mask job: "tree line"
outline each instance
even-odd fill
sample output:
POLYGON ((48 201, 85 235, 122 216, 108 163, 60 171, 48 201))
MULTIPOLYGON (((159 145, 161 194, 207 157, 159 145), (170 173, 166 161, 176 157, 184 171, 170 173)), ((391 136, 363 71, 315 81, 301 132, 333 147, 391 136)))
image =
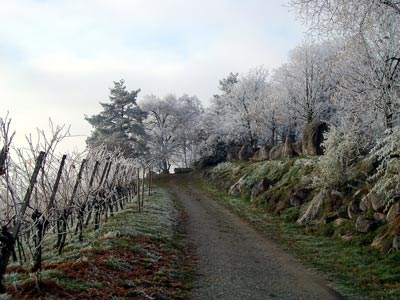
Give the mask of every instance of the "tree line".
POLYGON ((104 109, 100 114, 85 118, 95 128, 88 142, 90 146, 104 142, 112 148, 116 145, 135 155, 141 156, 154 163, 160 172, 169 172, 171 165, 186 167, 202 157, 216 155, 220 147, 250 143, 254 148, 261 144, 273 146, 289 137, 293 140, 299 140, 305 124, 315 120, 322 120, 339 130, 353 133, 370 148, 378 138, 390 133, 399 125, 400 85, 400 7, 399 1, 381 0, 350 1, 338 0, 291 0, 290 5, 309 28, 307 36, 302 43, 290 51, 287 62, 275 69, 269 70, 263 66, 250 69, 246 74, 231 73, 219 81, 219 93, 211 98, 209 107, 203 108, 197 97, 167 95, 162 98, 152 95, 146 96, 137 104, 138 89, 128 93, 123 80, 115 82, 110 95, 110 103, 101 103, 104 109))

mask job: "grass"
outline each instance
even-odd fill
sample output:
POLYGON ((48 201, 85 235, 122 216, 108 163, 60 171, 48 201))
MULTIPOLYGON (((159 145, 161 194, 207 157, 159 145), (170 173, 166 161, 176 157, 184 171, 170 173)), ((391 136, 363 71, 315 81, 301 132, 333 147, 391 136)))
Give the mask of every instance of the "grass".
POLYGON ((45 244, 43 269, 38 273, 29 273, 29 265, 20 266, 16 264, 10 265, 8 274, 4 277, 8 293, 12 299, 132 299, 185 299, 189 293, 191 273, 191 255, 187 251, 185 242, 180 232, 181 214, 172 197, 166 190, 156 189, 150 197, 146 197, 144 208, 141 213, 137 212, 135 203, 129 203, 125 210, 119 212, 112 217, 96 231, 88 229, 84 234, 84 242, 79 242, 76 237, 72 237, 61 256, 57 255, 52 247, 56 238, 50 234, 45 244))
POLYGON ((389 299, 400 299, 400 253, 392 252, 387 255, 368 247, 375 233, 367 234, 358 234, 354 233, 355 237, 350 241, 344 241, 337 236, 338 232, 353 229, 355 223, 347 223, 336 228, 329 223, 315 230, 298 225, 294 222, 297 218, 298 210, 291 208, 283 211, 281 215, 269 212, 261 205, 227 195, 225 191, 218 190, 212 187, 199 174, 195 174, 192 179, 197 186, 217 199, 224 205, 251 223, 260 231, 268 237, 275 240, 285 249, 292 253, 308 266, 317 270, 333 282, 333 288, 347 299, 356 300, 389 299))

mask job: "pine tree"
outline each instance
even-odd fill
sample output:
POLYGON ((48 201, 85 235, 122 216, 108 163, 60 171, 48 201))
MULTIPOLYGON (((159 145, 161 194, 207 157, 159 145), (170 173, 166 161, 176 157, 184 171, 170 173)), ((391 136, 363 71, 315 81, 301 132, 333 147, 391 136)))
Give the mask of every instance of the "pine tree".
POLYGON ((126 90, 125 81, 121 79, 119 82, 114 82, 114 87, 110 89, 110 103, 100 103, 103 109, 100 113, 89 117, 85 115, 85 119, 95 128, 92 134, 87 140, 88 146, 93 146, 101 144, 105 144, 110 150, 117 148, 121 149, 126 157, 132 157, 141 154, 144 149, 144 138, 145 134, 142 121, 146 114, 137 106, 137 96, 141 89, 135 90, 130 92, 126 90))

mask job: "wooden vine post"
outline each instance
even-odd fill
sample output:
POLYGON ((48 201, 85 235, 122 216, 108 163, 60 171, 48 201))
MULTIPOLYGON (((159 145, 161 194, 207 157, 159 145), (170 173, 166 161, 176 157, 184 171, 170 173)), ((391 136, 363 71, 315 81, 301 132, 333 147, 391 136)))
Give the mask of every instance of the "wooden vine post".
POLYGON ((61 228, 61 232, 59 232, 59 237, 58 252, 60 256, 62 254, 63 246, 64 248, 67 232, 67 226, 68 218, 72 212, 72 206, 81 180, 86 160, 87 159, 83 159, 81 164, 75 184, 73 190, 70 200, 67 207, 64 211, 60 219, 61 223, 60 230, 61 228))
POLYGON ((57 175, 52 191, 51 197, 50 198, 48 207, 48 211, 52 209, 53 208, 56 195, 59 185, 61 179, 62 173, 65 163, 65 161, 67 157, 67 155, 63 155, 57 175))
POLYGON ((79 232, 79 241, 83 241, 83 231, 84 215, 88 199, 89 199, 90 195, 90 190, 93 185, 94 180, 99 166, 99 161, 96 161, 90 178, 88 189, 88 193, 84 202, 80 208, 79 207, 78 217, 78 221, 76 229, 76 233, 79 232))
POLYGON ((152 168, 149 168, 148 179, 148 195, 151 196, 152 180, 152 168))
MULTIPOLYGON (((33 264, 32 271, 35 272, 41 269, 42 259, 42 247, 43 237, 48 224, 48 222, 45 217, 43 213, 38 210, 35 210, 32 215, 32 219, 34 222, 36 228, 35 243, 35 248, 33 256, 33 264)), ((61 179, 62 173, 67 155, 63 155, 61 161, 55 182, 53 186, 52 192, 47 208, 47 214, 53 208, 56 195, 59 185, 61 179)))
POLYGON ((142 194, 141 199, 142 203, 142 207, 144 206, 144 202, 145 188, 145 167, 143 167, 142 178, 142 194))
POLYGON ((140 191, 140 170, 138 167, 137 172, 137 189, 136 189, 138 204, 138 208, 139 212, 141 212, 141 208, 140 191))
POLYGON ((37 180, 37 177, 42 166, 45 156, 45 152, 40 152, 37 158, 34 170, 30 179, 29 185, 27 190, 20 210, 16 216, 14 226, 11 234, 8 230, 6 226, 2 226, 0 237, 0 242, 4 245, 1 249, 0 255, 0 293, 5 293, 5 288, 3 284, 3 280, 9 260, 14 250, 15 242, 17 240, 20 229, 23 222, 26 210, 28 208, 30 199, 35 185, 37 180))
MULTIPOLYGON (((93 212, 93 208, 97 211, 99 193, 99 189, 100 189, 105 176, 108 169, 108 167, 110 163, 111 162, 107 161, 102 172, 99 183, 96 189, 96 194, 95 192, 94 198, 90 206, 87 218, 86 219, 85 226, 87 227, 89 224, 93 212)), ((96 219, 96 216, 95 217, 96 219)))
POLYGON ((102 205, 101 201, 103 197, 104 200, 104 190, 101 190, 102 186, 107 183, 107 179, 109 175, 111 167, 112 167, 112 163, 113 162, 109 161, 106 164, 105 168, 103 171, 102 177, 100 181, 99 187, 99 191, 96 196, 95 208, 95 212, 94 229, 95 230, 99 229, 100 224, 101 212, 102 205))

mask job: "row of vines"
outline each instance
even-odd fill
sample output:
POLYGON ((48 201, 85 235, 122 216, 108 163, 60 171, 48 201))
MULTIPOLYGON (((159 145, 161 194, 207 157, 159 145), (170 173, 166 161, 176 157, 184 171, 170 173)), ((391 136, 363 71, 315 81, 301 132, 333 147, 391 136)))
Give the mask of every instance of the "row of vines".
POLYGON ((138 211, 142 209, 145 190, 145 181, 148 180, 146 189, 150 194, 151 182, 151 166, 143 161, 124 158, 120 151, 109 152, 103 147, 89 149, 84 153, 77 153, 65 155, 58 155, 57 146, 70 134, 64 126, 53 126, 50 122, 51 134, 46 134, 38 129, 35 140, 31 136, 27 137, 28 148, 15 148, 12 143, 14 136, 10 128, 10 119, 0 119, 3 146, 0 155, 0 293, 5 293, 3 279, 10 260, 24 264, 31 264, 31 272, 40 272, 42 264, 43 243, 51 237, 56 241, 52 248, 61 256, 65 246, 73 238, 83 241, 83 232, 88 229, 96 230, 119 210, 123 210, 129 201, 134 201, 138 211))

